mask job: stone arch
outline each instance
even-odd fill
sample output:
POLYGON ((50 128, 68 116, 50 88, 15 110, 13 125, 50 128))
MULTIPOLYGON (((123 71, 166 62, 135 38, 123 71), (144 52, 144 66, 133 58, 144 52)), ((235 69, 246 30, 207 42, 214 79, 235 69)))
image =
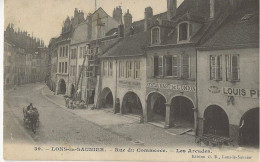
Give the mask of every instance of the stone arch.
POLYGON ((66 94, 66 83, 64 79, 60 79, 58 83, 58 94, 66 94))
POLYGON ((190 128, 194 128, 195 124, 195 118, 194 111, 195 105, 192 99, 186 96, 182 95, 175 95, 177 96, 173 96, 170 101, 171 101, 170 106, 170 127, 173 126, 180 126, 190 128))
POLYGON ((107 87, 103 89, 99 95, 97 104, 97 108, 112 108, 114 103, 114 99, 113 94, 110 88, 107 87))
POLYGON ((211 105, 207 107, 204 112, 204 122, 203 133, 206 134, 213 134, 221 136, 229 137, 229 119, 227 114, 223 108, 217 105, 211 105))
POLYGON ((166 105, 167 101, 165 96, 162 94, 158 92, 152 92, 148 94, 147 99, 147 107, 148 121, 165 121, 166 113, 166 105))
POLYGON ((248 111, 243 114, 243 115, 241 118, 239 125, 239 145, 242 146, 248 146, 259 147, 259 107, 248 110, 248 111))
POLYGON ((123 98, 122 103, 121 113, 124 114, 132 114, 137 115, 141 117, 143 117, 143 109, 141 101, 139 97, 136 93, 132 91, 127 91, 129 92, 126 92, 123 98))

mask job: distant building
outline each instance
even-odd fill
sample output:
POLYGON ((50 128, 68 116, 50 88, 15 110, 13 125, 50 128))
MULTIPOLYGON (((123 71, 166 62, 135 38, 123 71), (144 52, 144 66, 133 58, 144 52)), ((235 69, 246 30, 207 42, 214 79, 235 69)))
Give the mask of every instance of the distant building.
POLYGON ((35 38, 29 34, 25 31, 19 31, 21 29, 15 30, 13 24, 9 24, 4 33, 4 68, 5 66, 4 73, 5 73, 4 78, 5 82, 4 83, 4 88, 9 88, 15 85, 17 85, 34 82, 35 81, 42 81, 44 77, 41 75, 46 75, 47 69, 45 69, 47 62, 46 57, 49 55, 45 52, 47 49, 45 46, 43 41, 35 38), (40 56, 37 56, 40 50, 40 56), (37 64, 37 69, 36 67, 37 64))

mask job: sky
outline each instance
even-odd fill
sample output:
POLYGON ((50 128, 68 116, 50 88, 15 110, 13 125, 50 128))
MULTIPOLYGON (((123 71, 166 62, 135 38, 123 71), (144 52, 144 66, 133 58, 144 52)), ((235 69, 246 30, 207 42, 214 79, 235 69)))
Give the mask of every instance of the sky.
MULTIPOLYGON (((43 40, 47 46, 51 38, 59 36, 61 32, 63 22, 67 16, 73 17, 74 9, 77 8, 84 11, 85 18, 88 13, 93 13, 95 10, 95 0, 4 0, 4 28, 5 30, 9 23, 13 23, 15 28, 19 28, 22 30, 26 30, 29 34, 39 38, 43 40)), ((124 14, 128 8, 133 17, 133 22, 144 18, 144 9, 150 5, 153 9, 154 14, 165 12, 167 8, 167 0, 97 0, 97 8, 102 7, 111 17, 114 7, 121 5, 124 14)), ((179 6, 184 0, 177 0, 179 6)))

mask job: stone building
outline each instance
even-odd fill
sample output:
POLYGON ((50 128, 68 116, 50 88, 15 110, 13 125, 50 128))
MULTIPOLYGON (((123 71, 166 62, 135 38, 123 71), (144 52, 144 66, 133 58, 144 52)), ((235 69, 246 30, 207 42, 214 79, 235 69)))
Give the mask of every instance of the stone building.
MULTIPOLYGON (((88 99, 90 104, 93 104, 96 85, 96 79, 95 75, 98 66, 98 62, 94 65, 92 58, 89 56, 100 53, 95 50, 102 44, 100 43, 106 39, 110 39, 107 33, 113 29, 117 28, 119 24, 116 19, 109 16, 101 7, 93 13, 87 16, 86 20, 76 26, 75 27, 71 40, 70 47, 69 70, 69 74, 68 91, 67 96, 73 96, 76 90, 80 90, 81 94, 81 99, 86 101, 88 99), (80 76, 84 60, 84 55, 89 54, 85 61, 83 70, 80 76)), ((118 15, 114 13, 114 16, 118 15)))
MULTIPOLYGON (((39 49, 39 48, 47 50, 46 49, 43 41, 39 39, 32 36, 25 31, 21 31, 19 28, 14 30, 14 24, 9 24, 6 29, 4 33, 4 66, 5 70, 4 81, 5 79, 4 86, 5 88, 9 88, 15 85, 25 84, 26 83, 30 83, 34 80, 34 76, 39 74, 33 68, 33 62, 36 61, 35 66, 38 59, 38 70, 42 69, 42 73, 46 74, 47 70, 43 68, 48 61, 45 60, 47 56, 46 52, 41 52, 42 58, 34 57, 39 49), (44 64, 41 64, 41 60, 42 62, 44 64)), ((40 78, 36 81, 40 81, 44 79, 40 78)))
POLYGON ((221 136, 229 137, 233 139, 235 143, 239 143, 241 145, 253 145, 259 148, 259 2, 256 0, 243 0, 233 7, 233 10, 219 28, 207 41, 198 47, 197 58, 197 69, 198 111, 198 134, 212 133, 221 136))

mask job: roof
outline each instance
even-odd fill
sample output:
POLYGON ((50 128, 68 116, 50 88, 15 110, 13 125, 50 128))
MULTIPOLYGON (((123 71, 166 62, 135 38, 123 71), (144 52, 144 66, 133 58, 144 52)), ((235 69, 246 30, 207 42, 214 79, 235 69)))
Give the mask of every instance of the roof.
POLYGON ((72 45, 75 44, 84 42, 88 40, 88 25, 86 21, 84 21, 84 22, 78 25, 77 24, 77 28, 76 26, 72 36, 71 43, 72 45))
POLYGON ((214 47, 231 47, 245 45, 254 44, 258 44, 259 42, 259 14, 258 1, 255 1, 255 5, 254 3, 249 3, 249 5, 243 4, 241 6, 238 10, 228 17, 213 35, 212 37, 208 39, 205 43, 200 46, 201 48, 214 47))
POLYGON ((68 32, 62 33, 57 39, 57 43, 64 41, 71 40, 74 30, 72 27, 68 32))
POLYGON ((150 41, 150 32, 148 31, 144 32, 140 32, 136 34, 129 36, 128 36, 124 38, 120 41, 113 47, 105 53, 102 57, 117 57, 124 56, 122 57, 129 56, 137 56, 144 55, 145 53, 144 47, 148 45, 150 41))

